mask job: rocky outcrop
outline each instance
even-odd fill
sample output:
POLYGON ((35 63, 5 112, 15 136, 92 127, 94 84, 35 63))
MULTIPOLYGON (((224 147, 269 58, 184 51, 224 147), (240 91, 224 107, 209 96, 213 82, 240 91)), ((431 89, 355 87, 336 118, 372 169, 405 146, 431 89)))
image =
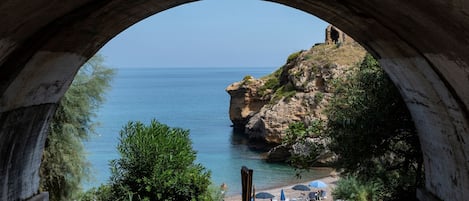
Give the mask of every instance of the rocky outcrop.
POLYGON ((266 142, 271 143, 281 144, 286 130, 291 123, 296 122, 303 122, 306 126, 315 119, 325 119, 323 111, 329 100, 330 94, 331 81, 336 77, 345 74, 349 68, 360 62, 366 52, 357 43, 339 46, 325 44, 315 46, 308 51, 304 51, 291 55, 286 64, 275 73, 260 79, 255 79, 249 76, 239 82, 234 83, 227 87, 227 92, 231 95, 230 108, 230 118, 236 128, 244 129, 245 133, 252 139, 262 139, 266 142), (278 85, 265 86, 275 81, 278 85))
POLYGON ((235 129, 244 129, 244 127, 247 123, 250 118, 255 114, 269 101, 269 97, 261 96, 258 92, 259 87, 264 85, 264 81, 259 79, 255 79, 250 76, 246 76, 244 80, 239 82, 234 83, 227 87, 226 90, 231 96, 230 103, 229 115, 235 129))
POLYGON ((279 163, 280 162, 286 162, 287 159, 291 157, 292 153, 290 151, 291 147, 290 147, 286 145, 280 145, 273 148, 268 152, 268 156, 266 159, 267 162, 279 163))
POLYGON ((317 45, 306 51, 301 51, 290 55, 285 65, 272 74, 259 79, 246 76, 242 81, 231 84, 226 90, 231 95, 230 108, 230 118, 235 128, 243 130, 251 142, 261 142, 270 145, 281 145, 268 152, 267 161, 285 161, 290 155, 293 147, 285 147, 282 143, 286 135, 286 131, 290 124, 301 121, 307 128, 315 120, 326 120, 324 110, 331 96, 330 92, 332 80, 338 76, 343 76, 353 67, 362 60, 366 51, 356 43, 347 43, 345 44, 325 44, 317 45))
POLYGON ((294 96, 289 98, 285 97, 276 102, 266 105, 258 112, 251 117, 245 126, 245 133, 251 138, 260 138, 269 143, 281 144, 286 130, 291 123, 298 122, 302 122, 308 125, 314 118, 320 118, 315 109, 319 107, 321 100, 318 100, 316 93, 309 93, 298 92, 294 96))

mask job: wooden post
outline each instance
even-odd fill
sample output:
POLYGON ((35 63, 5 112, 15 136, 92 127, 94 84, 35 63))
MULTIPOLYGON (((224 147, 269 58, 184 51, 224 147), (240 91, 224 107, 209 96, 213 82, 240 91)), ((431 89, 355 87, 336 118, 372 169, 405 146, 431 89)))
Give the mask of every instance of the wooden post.
POLYGON ((255 191, 255 186, 253 185, 252 199, 252 201, 255 201, 255 195, 256 189, 255 191))
POLYGON ((242 201, 251 201, 252 191, 252 180, 253 170, 251 169, 246 168, 248 167, 243 166, 241 169, 242 191, 242 201))

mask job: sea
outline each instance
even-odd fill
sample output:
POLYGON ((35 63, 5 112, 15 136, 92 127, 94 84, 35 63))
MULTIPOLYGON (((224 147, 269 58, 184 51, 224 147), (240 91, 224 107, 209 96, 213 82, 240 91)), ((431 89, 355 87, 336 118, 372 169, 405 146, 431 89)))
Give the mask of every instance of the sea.
POLYGON ((197 153, 196 163, 200 163, 210 171, 213 185, 218 186, 224 183, 228 186, 227 195, 236 195, 241 193, 241 170, 243 166, 253 170, 253 183, 256 189, 265 189, 282 186, 289 184, 313 180, 327 175, 330 171, 322 169, 315 169, 302 173, 300 178, 294 168, 284 164, 268 163, 261 159, 264 154, 251 149, 247 146, 247 140, 243 133, 234 132, 229 117, 229 110, 230 96, 224 89, 231 84, 241 80, 247 75, 258 78, 277 70, 273 67, 243 68, 239 67, 227 68, 228 67, 218 68, 214 67, 206 68, 195 67, 193 68, 124 68, 116 69, 116 74, 112 82, 112 88, 106 93, 106 101, 99 110, 95 119, 99 124, 94 135, 85 144, 88 159, 92 167, 93 179, 84 184, 84 190, 98 186, 109 181, 110 175, 109 161, 119 157, 116 149, 119 133, 122 127, 130 121, 139 121, 148 123, 153 119, 173 127, 177 127, 190 130, 190 137, 193 143, 193 148, 197 153))

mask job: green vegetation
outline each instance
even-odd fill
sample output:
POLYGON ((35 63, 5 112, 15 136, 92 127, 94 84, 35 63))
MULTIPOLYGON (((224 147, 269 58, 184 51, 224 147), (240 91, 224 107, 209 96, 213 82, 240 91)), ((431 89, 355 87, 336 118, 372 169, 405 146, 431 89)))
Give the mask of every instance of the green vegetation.
POLYGON ((300 51, 296 52, 288 56, 287 61, 287 63, 289 63, 297 59, 303 51, 300 51))
MULTIPOLYGON (((324 151, 323 142, 328 142, 327 148, 337 155, 338 159, 334 166, 346 177, 341 179, 335 192, 336 198, 361 201, 382 200, 415 200, 415 189, 423 184, 423 170, 422 157, 418 137, 410 114, 399 92, 387 75, 380 67, 378 62, 371 55, 366 55, 361 63, 345 73, 342 77, 331 81, 333 95, 326 110, 328 121, 315 120, 307 127, 302 122, 291 124, 286 132, 284 143, 294 148, 298 153, 293 152, 289 162, 297 168, 309 168, 315 161, 320 153, 324 151), (316 142, 306 140, 315 137, 316 142)), ((333 46, 315 47, 327 49, 337 55, 349 55, 342 50, 346 45, 339 47, 333 46)), ((289 90, 285 90, 286 85, 277 88, 273 96, 287 96, 289 90)), ((324 94, 320 92, 315 94, 314 100, 317 104, 324 98, 324 94)), ((339 59, 328 55, 324 60, 334 61, 339 59)))
POLYGON ((208 189, 209 195, 210 195, 210 199, 206 199, 206 200, 217 201, 224 201, 224 197, 226 193, 226 191, 221 192, 223 191, 219 187, 212 185, 210 185, 208 189))
MULTIPOLYGON (((346 65, 351 66, 358 62, 357 55, 364 55, 365 53, 364 49, 357 44, 346 44, 339 47, 335 45, 318 45, 313 47, 307 54, 303 54, 302 64, 309 66, 314 73, 318 73, 319 67, 329 67, 331 68, 337 65, 346 65)), ((283 98, 287 100, 295 95, 297 91, 289 81, 282 77, 282 73, 286 74, 285 70, 290 65, 295 65, 291 63, 299 58, 304 51, 302 50, 289 55, 287 59, 286 64, 271 74, 261 78, 266 83, 258 89, 259 93, 262 96, 272 94, 272 98, 270 102, 274 103, 283 98)), ((299 76, 303 74, 301 70, 292 75, 295 76, 299 76)), ((319 102, 323 98, 318 97, 319 102)), ((321 97, 321 94, 317 95, 321 97)))
POLYGON ((40 171, 40 191, 49 191, 50 201, 68 200, 72 200, 77 197, 81 190, 81 181, 88 178, 90 172, 89 165, 85 157, 83 145, 83 140, 88 139, 89 135, 94 132, 95 123, 91 120, 96 114, 97 109, 104 102, 104 93, 109 87, 114 71, 103 66, 103 57, 96 55, 87 62, 79 71, 70 87, 60 102, 53 118, 50 124, 48 137, 45 146, 40 171))
POLYGON ((359 67, 346 78, 336 81, 335 92, 329 105, 328 114, 327 133, 331 140, 330 149, 338 155, 336 167, 344 171, 344 175, 356 175, 356 179, 360 182, 372 182, 381 184, 386 187, 386 192, 378 193, 380 200, 414 200, 416 187, 423 184, 422 175, 423 171, 422 160, 418 137, 410 114, 397 89, 386 74, 379 66, 378 62, 368 54, 359 67))
POLYGON ((287 60, 286 64, 278 69, 273 73, 261 78, 262 80, 266 80, 265 84, 259 88, 259 94, 263 95, 267 95, 268 92, 272 93, 273 95, 271 102, 275 102, 281 99, 282 98, 286 98, 287 100, 292 97, 296 94, 296 90, 295 89, 291 83, 281 83, 281 77, 284 70, 286 66, 287 65, 298 58, 303 51, 299 51, 290 55, 287 60))
POLYGON ((254 79, 254 77, 250 75, 246 75, 243 79, 242 82, 243 86, 245 84, 249 84, 253 81, 251 80, 254 79))
POLYGON ((196 157, 196 153, 192 148, 192 144, 189 135, 189 131, 178 128, 171 128, 154 120, 147 126, 140 122, 130 122, 120 131, 120 141, 117 148, 120 155, 119 159, 111 161, 111 166, 112 174, 110 184, 94 189, 86 195, 84 200, 146 200, 150 201, 157 200, 215 200, 219 194, 217 191, 208 189, 210 182, 210 174, 201 164, 194 164, 196 157))
POLYGON ((98 107, 103 103, 105 90, 109 88, 109 83, 115 71, 102 66, 103 58, 99 55, 92 58, 81 68, 67 92, 62 99, 55 115, 50 125, 50 132, 47 139, 40 171, 40 191, 49 191, 50 201, 73 200, 81 200, 85 201, 98 200, 104 201, 129 200, 220 200, 220 190, 213 187, 209 189, 210 179, 210 173, 199 164, 194 164, 196 154, 193 150, 189 136, 189 131, 176 128, 171 128, 153 120, 148 127, 139 122, 130 122, 121 132, 121 138, 118 148, 121 158, 112 162, 112 175, 110 183, 90 190, 84 193, 82 191, 81 182, 90 176, 90 168, 84 154, 83 141, 88 139, 90 134, 94 132, 95 123, 91 121, 98 107))
POLYGON ((288 100, 296 94, 297 92, 294 87, 291 83, 287 83, 287 84, 282 86, 275 90, 275 91, 273 94, 271 101, 271 103, 274 103, 283 98, 285 98, 285 100, 288 100))
POLYGON ((273 73, 261 78, 262 80, 266 80, 265 84, 259 88, 259 94, 262 95, 267 95, 268 90, 269 91, 273 92, 279 88, 280 86, 280 77, 282 73, 283 69, 283 67, 282 67, 278 69, 273 73))
POLYGON ((306 125, 302 122, 297 122, 291 123, 286 131, 286 135, 284 139, 285 144, 291 147, 295 146, 298 151, 297 153, 293 152, 290 158, 290 164, 298 168, 305 169, 310 168, 311 164, 315 162, 318 156, 323 152, 325 148, 322 144, 306 140, 306 139, 319 136, 323 134, 325 125, 323 120, 317 119, 312 121, 310 126, 306 127, 306 125))
POLYGON ((384 192, 384 186, 380 183, 373 181, 369 182, 358 180, 356 176, 349 176, 344 178, 339 179, 337 186, 332 193, 335 199, 340 199, 350 201, 380 201, 383 196, 381 192, 384 192))
MULTIPOLYGON (((319 45, 312 48, 302 59, 302 65, 310 66, 314 74, 320 68, 331 69, 341 65, 354 66, 349 70, 345 70, 343 76, 328 83, 333 95, 326 110, 328 122, 317 121, 313 122, 307 127, 302 123, 294 123, 289 126, 283 143, 300 151, 293 153, 290 161, 292 165, 301 168, 308 168, 314 163, 320 153, 325 151, 322 143, 326 143, 328 149, 337 155, 338 159, 334 166, 347 177, 340 184, 339 188, 348 192, 337 192, 337 195, 343 195, 342 199, 353 200, 414 200, 416 187, 423 185, 423 170, 422 157, 418 137, 410 114, 399 92, 392 82, 373 57, 365 54, 364 50, 356 44, 342 44, 338 45, 319 45), (315 142, 306 139, 320 136, 315 142)), ((296 94, 295 87, 284 78, 285 69, 290 67, 292 61, 297 60, 301 52, 297 52, 289 56, 287 64, 272 74, 262 78, 266 81, 259 91, 264 92, 270 92, 272 104, 282 99, 286 100, 296 94)), ((317 105, 325 98, 325 93, 319 92, 314 95, 314 101, 317 105)), ((298 76, 304 73, 299 71, 293 76, 298 76)))
POLYGON ((314 94, 314 101, 317 105, 318 104, 324 99, 324 93, 323 93, 319 91, 318 92, 314 94))
POLYGON ((291 145, 297 142, 302 141, 308 137, 309 137, 309 132, 310 130, 306 128, 305 124, 302 122, 293 122, 295 123, 291 123, 286 131, 286 135, 283 141, 286 144, 291 145))
MULTIPOLYGON (((81 201, 113 201, 114 199, 114 195, 113 197, 111 186, 109 185, 102 185, 98 187, 90 189, 82 194, 79 199, 81 201)), ((126 199, 130 201, 132 199, 126 199)))

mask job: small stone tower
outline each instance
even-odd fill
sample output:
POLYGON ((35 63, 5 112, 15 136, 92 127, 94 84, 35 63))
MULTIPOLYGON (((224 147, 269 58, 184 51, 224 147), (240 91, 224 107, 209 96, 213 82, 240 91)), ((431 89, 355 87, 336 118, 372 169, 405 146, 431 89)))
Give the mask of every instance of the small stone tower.
POLYGON ((329 25, 326 29, 326 34, 325 43, 328 44, 349 43, 355 41, 342 31, 336 27, 332 25, 329 25))

